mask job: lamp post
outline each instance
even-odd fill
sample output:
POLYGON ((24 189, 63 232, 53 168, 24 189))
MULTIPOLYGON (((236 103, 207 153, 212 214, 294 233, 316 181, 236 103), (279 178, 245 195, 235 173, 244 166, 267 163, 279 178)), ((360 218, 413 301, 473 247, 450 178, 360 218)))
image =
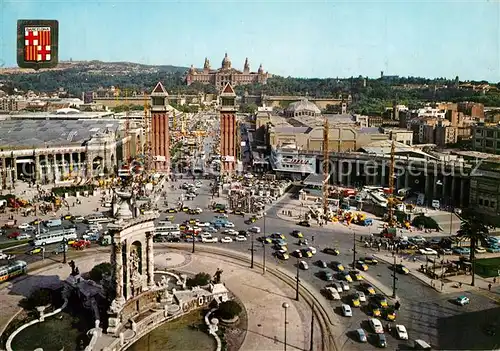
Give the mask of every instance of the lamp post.
POLYGON ((266 221, 266 214, 264 211, 263 216, 263 232, 264 240, 262 246, 263 244, 263 274, 267 273, 266 272, 266 233, 266 225, 265 227, 266 221))
POLYGON ((254 267, 254 233, 255 232, 251 231, 251 262, 251 267, 249 268, 253 269, 254 267))
POLYGON ((296 298, 295 296, 296 301, 299 301, 299 292, 300 274, 300 265, 299 258, 297 258, 297 262, 296 279, 296 298))
POLYGON ((63 237, 63 262, 64 264, 67 263, 66 250, 67 252, 67 241, 66 237, 63 237))
POLYGON ((192 253, 195 253, 195 232, 193 228, 192 243, 192 253))
POLYGON ((356 262, 356 238, 354 230, 353 233, 353 260, 352 264, 353 270, 356 266, 355 264, 356 262))
POLYGON ((289 308, 289 304, 285 302, 282 305, 282 306, 284 309, 285 316, 284 325, 284 350, 286 351, 287 341, 287 323, 288 325, 287 316, 287 309, 289 308))

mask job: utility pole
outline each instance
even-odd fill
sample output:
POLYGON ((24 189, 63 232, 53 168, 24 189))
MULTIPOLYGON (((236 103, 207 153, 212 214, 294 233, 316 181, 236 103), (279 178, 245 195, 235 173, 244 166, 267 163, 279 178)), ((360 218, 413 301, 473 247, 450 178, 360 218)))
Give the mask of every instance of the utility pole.
MULTIPOLYGON (((263 248, 263 274, 267 273, 266 272, 266 240, 264 239, 263 244, 262 242, 263 248)), ((266 214, 264 211, 263 216, 263 229, 264 237, 265 239, 267 237, 266 234, 266 214)))
POLYGON ((297 263, 296 268, 297 266, 296 277, 296 298, 295 296, 296 301, 299 301, 299 292, 300 274, 300 267, 299 269, 300 263, 298 257, 297 259, 297 263))
POLYGON ((64 264, 68 262, 67 261, 66 252, 68 248, 67 247, 67 240, 64 236, 63 238, 63 262, 64 264))
POLYGON ((310 351, 313 351, 314 343, 314 316, 315 304, 313 303, 312 307, 311 324, 310 329, 311 327, 310 336, 310 351))
POLYGON ((398 279, 396 275, 396 256, 394 256, 393 269, 393 288, 392 297, 395 298, 396 298, 396 292, 397 288, 396 284, 398 279))
POLYGON ((192 244, 192 253, 195 253, 195 233, 193 229, 192 241, 193 239, 192 244))
POLYGON ((355 266, 356 260, 356 238, 354 230, 353 233, 353 258, 352 267, 355 268, 356 264, 355 266))
POLYGON ((253 269, 254 267, 254 234, 252 230, 251 235, 251 250, 250 248, 251 252, 251 267, 249 268, 253 269))

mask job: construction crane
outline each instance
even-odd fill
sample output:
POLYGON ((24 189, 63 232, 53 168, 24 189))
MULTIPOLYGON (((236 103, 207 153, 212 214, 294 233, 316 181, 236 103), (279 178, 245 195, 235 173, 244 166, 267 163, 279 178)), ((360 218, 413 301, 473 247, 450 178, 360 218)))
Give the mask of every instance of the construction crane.
POLYGON ((128 98, 128 89, 125 89, 125 100, 124 98, 125 104, 125 137, 127 138, 126 151, 126 156, 125 163, 128 168, 132 159, 131 154, 131 150, 130 123, 129 111, 128 98))
MULTIPOLYGON (((395 227, 394 214, 394 199, 395 201, 394 192, 394 181, 395 171, 394 173, 395 167, 395 143, 396 142, 392 141, 391 148, 390 160, 389 175, 389 188, 388 211, 388 227, 395 227)), ((392 134, 391 137, 392 139, 392 134)))
POLYGON ((326 217, 328 210, 328 205, 329 191, 328 187, 329 177, 329 125, 328 120, 329 119, 325 118, 323 129, 323 190, 323 213, 326 217))

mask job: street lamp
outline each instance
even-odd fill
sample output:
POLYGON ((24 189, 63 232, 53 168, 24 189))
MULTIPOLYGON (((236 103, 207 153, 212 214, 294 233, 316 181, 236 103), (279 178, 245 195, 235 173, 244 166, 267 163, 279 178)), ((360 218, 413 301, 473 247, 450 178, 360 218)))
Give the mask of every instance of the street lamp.
POLYGON ((67 263, 66 250, 67 252, 67 241, 66 237, 63 237, 63 262, 64 264, 67 263))
POLYGON ((255 232, 251 231, 251 262, 251 267, 249 268, 253 269, 254 267, 254 233, 255 232))
POLYGON ((266 214, 264 211, 263 216, 263 233, 264 239, 262 244, 263 246, 263 274, 265 274, 266 270, 266 231, 266 225, 265 227, 266 219, 266 214))
POLYGON ((353 233, 353 261, 352 265, 353 269, 357 266, 355 264, 356 262, 356 238, 354 230, 353 233))
POLYGON ((300 265, 299 258, 297 258, 297 262, 296 279, 296 301, 299 301, 299 292, 300 274, 300 265))
POLYGON ((289 304, 285 302, 282 305, 282 306, 284 309, 285 316, 284 327, 284 350, 286 351, 287 341, 287 323, 288 325, 287 316, 287 309, 289 308, 289 304))

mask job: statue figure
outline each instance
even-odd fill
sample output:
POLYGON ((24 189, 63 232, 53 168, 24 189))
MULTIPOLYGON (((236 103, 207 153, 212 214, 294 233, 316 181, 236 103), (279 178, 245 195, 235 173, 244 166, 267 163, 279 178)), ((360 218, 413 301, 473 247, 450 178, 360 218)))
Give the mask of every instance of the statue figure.
POLYGON ((74 260, 71 260, 68 264, 71 268, 71 275, 74 276, 78 275, 79 273, 75 263, 74 260))
POLYGON ((221 275, 223 272, 224 271, 220 269, 219 267, 214 275, 213 280, 215 284, 219 284, 221 281, 221 275))
POLYGON ((142 281, 141 276, 139 270, 139 258, 138 254, 136 250, 132 250, 131 253, 130 257, 131 267, 131 278, 132 296, 137 296, 140 292, 141 285, 142 281))

